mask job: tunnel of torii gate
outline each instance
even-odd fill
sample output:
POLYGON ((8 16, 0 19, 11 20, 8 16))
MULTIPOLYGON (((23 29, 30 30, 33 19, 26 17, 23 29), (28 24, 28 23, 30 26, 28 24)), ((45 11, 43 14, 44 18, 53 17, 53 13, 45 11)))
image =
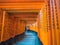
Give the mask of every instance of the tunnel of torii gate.
MULTIPOLYGON (((37 33, 37 36, 38 36, 39 40, 41 40, 42 43, 43 43, 43 45, 60 45, 60 14, 59 11, 60 11, 60 0, 0 0, 0 43, 1 45, 4 45, 4 44, 1 44, 2 43, 4 42, 5 43, 7 40, 10 40, 12 38, 14 39, 14 37, 18 36, 24 33, 26 30, 25 29, 28 26, 30 30, 33 32, 33 31, 37 33)), ((10 43, 5 45, 9 45, 10 43)), ((35 44, 35 45, 38 45, 38 44, 35 44)), ((20 45, 22 45, 21 43, 20 45)), ((31 37, 32 37, 32 36, 31 37)), ((19 45, 19 44, 18 44, 19 45)), ((32 44, 31 44, 32 45, 32 44)), ((40 44, 39 45, 40 45, 40 44)))

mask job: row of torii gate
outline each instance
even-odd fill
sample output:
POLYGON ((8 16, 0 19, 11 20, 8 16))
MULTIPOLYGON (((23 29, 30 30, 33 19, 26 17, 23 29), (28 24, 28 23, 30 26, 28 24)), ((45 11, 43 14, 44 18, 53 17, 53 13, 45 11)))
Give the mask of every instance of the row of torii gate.
MULTIPOLYGON (((45 0, 42 2, 37 1, 37 3, 35 2, 25 3, 27 4, 23 3, 25 4, 21 3, 5 3, 7 2, 3 3, 5 2, 1 3, 0 1, 0 42, 5 41, 3 38, 4 38, 3 35, 4 37, 3 33, 4 29, 4 24, 5 12, 7 12, 8 10, 8 12, 12 10, 12 9, 16 11, 15 9, 19 10, 17 9, 21 8, 20 9, 28 9, 26 10, 32 9, 30 10, 34 9, 36 9, 32 11, 36 12, 40 12, 39 16, 38 17, 38 26, 39 24, 38 29, 38 35, 39 37, 42 41, 44 45, 60 45, 60 12, 59 14, 60 10, 60 0, 45 0), (27 6, 25 5, 28 4, 27 6), (23 6, 24 5, 26 6, 23 6), (21 7, 21 6, 22 6, 23 7, 21 7)), ((9 38, 10 38, 10 37, 9 36, 9 38)))

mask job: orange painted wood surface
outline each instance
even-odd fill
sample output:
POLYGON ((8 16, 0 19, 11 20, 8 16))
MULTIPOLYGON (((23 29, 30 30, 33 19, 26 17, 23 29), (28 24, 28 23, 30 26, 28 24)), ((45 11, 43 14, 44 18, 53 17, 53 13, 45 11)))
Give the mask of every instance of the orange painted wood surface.
POLYGON ((1 9, 0 10, 0 43, 1 41, 1 36, 2 28, 2 24, 3 14, 2 16, 3 13, 1 9))
POLYGON ((0 0, 0 3, 4 2, 5 3, 9 2, 10 3, 15 2, 19 2, 17 3, 22 2, 44 2, 44 0, 0 0))
POLYGON ((34 2, 30 3, 0 3, 0 8, 6 9, 4 8, 9 9, 41 9, 43 7, 44 3, 37 2, 34 2))

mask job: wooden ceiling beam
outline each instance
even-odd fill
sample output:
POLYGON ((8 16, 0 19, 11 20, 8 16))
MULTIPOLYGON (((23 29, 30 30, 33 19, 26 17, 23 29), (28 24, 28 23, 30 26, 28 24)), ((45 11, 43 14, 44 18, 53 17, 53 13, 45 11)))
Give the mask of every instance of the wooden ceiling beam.
POLYGON ((6 10, 5 8, 5 12, 6 11, 9 13, 25 13, 23 12, 28 13, 37 13, 41 10, 39 9, 8 9, 6 10))
POLYGON ((43 7, 44 3, 39 2, 36 2, 32 3, 0 3, 0 8, 4 9, 9 10, 22 9, 41 9, 43 7))
POLYGON ((0 0, 0 3, 9 3, 7 2, 12 3, 16 3, 19 2, 17 3, 26 2, 44 2, 44 0, 0 0))
POLYGON ((12 16, 20 18, 37 18, 38 15, 32 14, 28 15, 30 14, 22 15, 24 14, 20 15, 21 14, 17 15, 12 15, 12 16))

